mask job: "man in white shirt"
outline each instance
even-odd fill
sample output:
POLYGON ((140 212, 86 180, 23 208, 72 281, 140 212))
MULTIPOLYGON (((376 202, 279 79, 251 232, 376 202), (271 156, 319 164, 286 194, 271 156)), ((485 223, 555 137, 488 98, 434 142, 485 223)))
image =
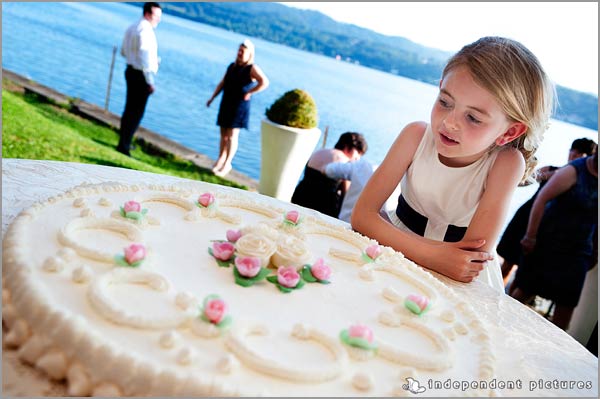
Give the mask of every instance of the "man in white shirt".
POLYGON ((149 97, 155 90, 154 81, 158 68, 159 60, 157 52, 157 42, 154 30, 158 25, 162 16, 162 10, 160 4, 153 2, 146 2, 143 7, 143 17, 138 21, 130 26, 125 33, 121 49, 121 55, 126 58, 127 66, 125 73, 127 86, 126 103, 121 119, 120 138, 117 150, 122 153, 129 156, 131 142, 134 134, 140 124, 149 97))
POLYGON ((336 162, 330 163, 325 167, 324 172, 329 178, 349 180, 351 183, 344 197, 338 218, 349 223, 352 211, 357 200, 364 187, 373 173, 377 166, 373 165, 366 158, 362 157, 360 159, 350 162, 336 162))

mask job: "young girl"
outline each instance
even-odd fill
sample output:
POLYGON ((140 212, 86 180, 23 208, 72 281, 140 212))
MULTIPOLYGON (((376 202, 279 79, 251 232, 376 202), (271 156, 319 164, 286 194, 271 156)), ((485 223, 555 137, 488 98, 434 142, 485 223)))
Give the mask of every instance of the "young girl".
POLYGON ((536 57, 520 43, 500 37, 486 37, 464 47, 450 59, 442 74, 439 94, 431 112, 431 122, 411 122, 402 131, 364 189, 353 212, 351 220, 353 229, 399 251, 415 262, 458 281, 470 282, 479 277, 499 291, 503 291, 503 284, 498 263, 493 252, 514 190, 520 181, 528 179, 535 165, 534 156, 551 115, 555 90, 536 57), (401 193, 396 211, 389 214, 391 225, 378 212, 401 180, 401 193))

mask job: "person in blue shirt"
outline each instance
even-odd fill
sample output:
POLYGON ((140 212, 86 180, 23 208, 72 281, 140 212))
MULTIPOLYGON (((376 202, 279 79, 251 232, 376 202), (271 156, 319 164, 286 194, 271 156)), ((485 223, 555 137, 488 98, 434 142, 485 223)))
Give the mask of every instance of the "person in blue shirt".
POLYGON ((346 132, 341 134, 334 148, 325 148, 315 151, 311 156, 306 164, 303 177, 296 187, 291 199, 292 203, 312 209, 335 218, 339 215, 341 206, 349 181, 342 179, 328 177, 324 172, 325 167, 332 162, 341 162, 345 163, 358 160, 367 150, 367 143, 362 134, 355 132, 346 132))
POLYGON ((346 180, 350 182, 342 202, 341 208, 338 217, 339 219, 349 223, 353 208, 364 187, 373 173, 377 166, 373 164, 363 156, 359 159, 351 162, 336 162, 326 165, 324 172, 329 178, 346 180))

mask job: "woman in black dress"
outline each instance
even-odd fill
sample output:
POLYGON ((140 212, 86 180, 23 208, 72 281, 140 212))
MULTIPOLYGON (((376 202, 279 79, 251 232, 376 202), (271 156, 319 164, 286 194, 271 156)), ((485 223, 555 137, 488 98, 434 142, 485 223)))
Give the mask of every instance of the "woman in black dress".
POLYGON ((587 271, 597 263, 597 249, 594 244, 597 240, 598 196, 598 161, 596 152, 593 156, 577 159, 557 171, 539 193, 532 207, 526 232, 521 242, 525 256, 523 264, 518 268, 511 296, 525 304, 536 294, 555 302, 556 306, 552 322, 563 329, 567 329, 574 309, 578 304, 587 271))
MULTIPOLYGON (((536 171, 536 179, 540 185, 534 195, 517 210, 505 230, 497 247, 497 252, 502 258, 502 274, 506 285, 509 283, 511 272, 523 262, 523 255, 520 241, 525 233, 527 226, 531 209, 536 197, 545 184, 559 167, 553 166, 545 166, 536 171)), ((568 156, 568 163, 576 159, 592 155, 596 150, 597 145, 593 140, 586 138, 580 138, 573 141, 568 156)))
POLYGON ((219 93, 223 91, 217 122, 221 133, 219 156, 212 169, 214 174, 223 177, 231 171, 233 159, 238 147, 238 141, 240 128, 248 129, 251 96, 266 89, 269 84, 269 80, 260 68, 254 62, 254 44, 247 39, 239 46, 235 62, 229 65, 224 76, 217 86, 212 96, 207 102, 208 108, 219 93))

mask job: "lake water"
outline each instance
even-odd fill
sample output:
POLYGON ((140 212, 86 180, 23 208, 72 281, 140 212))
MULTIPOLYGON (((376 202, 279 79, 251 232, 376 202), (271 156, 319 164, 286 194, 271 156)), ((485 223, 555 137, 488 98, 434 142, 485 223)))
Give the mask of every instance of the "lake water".
MULTIPOLYGON (((304 89, 312 95, 318 105, 321 129, 330 128, 326 146, 333 146, 341 133, 351 130, 363 133, 369 143, 368 158, 377 163, 381 162, 394 139, 405 124, 415 120, 428 120, 431 106, 437 94, 435 86, 261 40, 252 38, 256 46, 256 62, 270 79, 271 87, 253 97, 249 130, 241 132, 239 150, 233 162, 234 168, 256 179, 260 176, 260 122, 267 107, 284 92, 296 88, 304 89)), ((104 107, 113 46, 120 48, 123 33, 130 24, 141 16, 141 8, 121 3, 19 3, 10 2, 2 4, 2 66, 73 97, 104 107)), ((230 62, 234 61, 238 45, 246 36, 165 14, 156 32, 162 61, 157 79, 157 90, 150 99, 142 125, 214 159, 218 156, 219 128, 215 125, 220 97, 208 109, 205 105, 230 62)), ((598 140, 596 131, 553 120, 538 153, 539 165, 561 165, 565 163, 571 142, 580 136, 598 140)), ((121 115, 125 98, 124 60, 117 52, 109 105, 111 112, 121 115)), ((516 189, 510 208, 510 215, 536 191, 536 185, 516 189)))

